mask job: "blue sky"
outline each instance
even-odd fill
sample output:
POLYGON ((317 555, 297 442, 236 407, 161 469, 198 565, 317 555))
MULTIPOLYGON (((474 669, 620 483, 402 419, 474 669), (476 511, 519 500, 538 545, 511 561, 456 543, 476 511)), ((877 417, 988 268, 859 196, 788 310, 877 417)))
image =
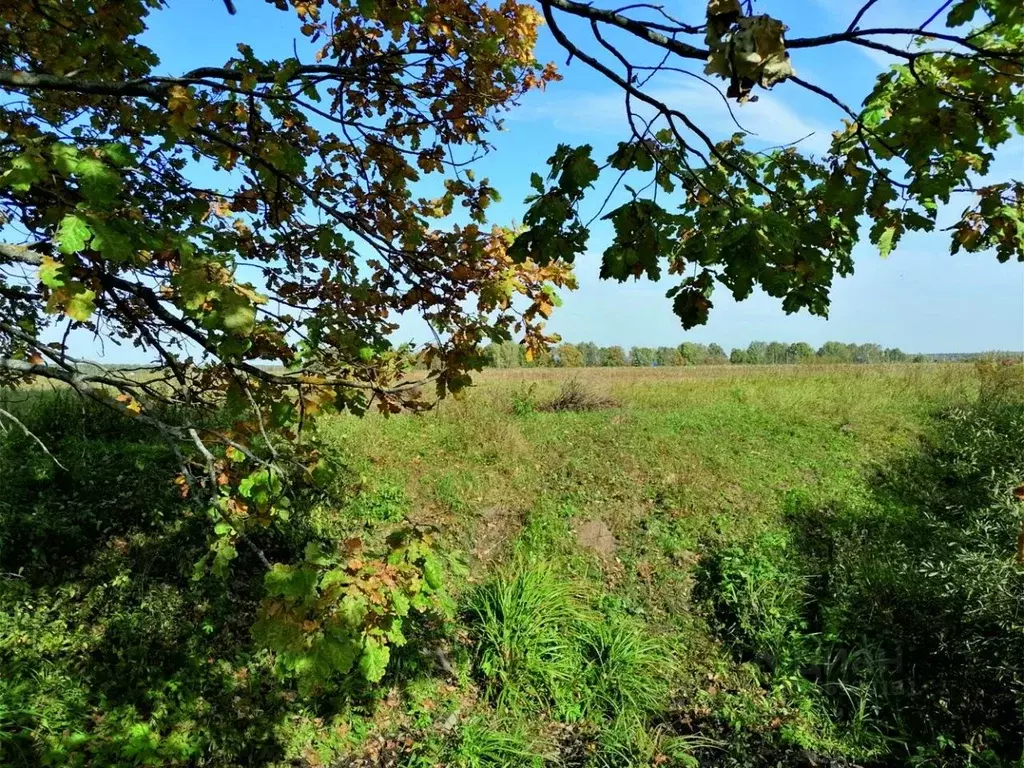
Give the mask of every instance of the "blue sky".
MULTIPOLYGON (((671 282, 606 283, 597 278, 600 254, 610 239, 609 227, 600 224, 592 233, 588 254, 577 263, 580 290, 565 296, 549 327, 571 341, 591 340, 604 345, 669 345, 688 340, 742 347, 752 340, 876 342, 910 351, 970 351, 982 349, 1024 349, 1024 268, 1018 263, 999 264, 992 255, 948 254, 948 238, 941 233, 908 235, 888 259, 883 260, 868 242, 856 248, 856 274, 835 284, 830 319, 815 318, 804 312, 786 316, 776 300, 759 293, 742 303, 734 303, 722 287, 713 294, 715 305, 708 326, 684 333, 664 296, 671 282)), ((502 193, 503 201, 491 209, 495 223, 521 219, 531 171, 544 169, 544 161, 558 143, 593 144, 595 157, 604 157, 625 134, 623 100, 617 89, 577 60, 565 67, 566 56, 545 27, 542 31, 537 58, 557 63, 565 79, 527 97, 520 107, 507 115, 506 130, 492 137, 497 148, 478 168, 502 193)), ((215 0, 171 0, 169 10, 154 13, 145 40, 161 56, 163 72, 175 73, 204 64, 218 64, 235 54, 235 43, 245 40, 262 56, 291 56, 296 20, 257 0, 239 0, 237 16, 229 16, 215 0)), ((734 108, 739 122, 757 134, 748 140, 754 146, 769 146, 812 135, 799 144, 807 152, 821 151, 843 116, 836 107, 793 86, 781 85, 755 103, 734 108)), ((856 108, 870 89, 876 74, 886 66, 885 56, 850 45, 792 52, 797 74, 827 88, 856 108)), ((810 36, 844 29, 859 4, 827 0, 763 0, 755 6, 790 25, 789 37, 810 36)), ((665 75, 647 87, 697 120, 714 137, 723 138, 736 130, 717 95, 698 81, 665 75)), ((918 25, 940 4, 913 0, 881 0, 864 19, 861 26, 918 25)), ((1019 137, 998 155, 991 178, 1024 177, 1024 141, 1019 137)), ((659 58, 626 40, 609 36, 637 61, 659 58)), ((607 179, 584 207, 584 218, 596 210, 612 182, 607 179)), ((424 327, 412 318, 402 326, 404 335, 424 340, 424 327)), ((587 28, 567 18, 562 28, 590 40, 587 28)), ((954 218, 967 202, 954 200, 942 218, 954 218)), ((692 71, 700 71, 699 63, 685 62, 692 71)))

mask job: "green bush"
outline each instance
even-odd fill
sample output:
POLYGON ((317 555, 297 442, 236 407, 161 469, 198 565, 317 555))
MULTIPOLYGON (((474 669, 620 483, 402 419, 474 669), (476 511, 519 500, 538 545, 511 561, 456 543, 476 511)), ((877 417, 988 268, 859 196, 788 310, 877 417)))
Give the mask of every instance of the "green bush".
POLYGON ((178 501, 175 488, 168 480, 175 466, 172 451, 149 427, 67 394, 28 391, 20 394, 21 401, 5 406, 14 409, 20 419, 57 458, 57 462, 20 429, 10 429, 0 440, 0 572, 18 572, 22 567, 33 581, 57 579, 83 566, 95 549, 116 532, 161 529, 178 501))
POLYGON ((363 551, 358 539, 346 543, 345 552, 333 553, 315 542, 308 543, 302 562, 294 565, 275 564, 265 575, 266 596, 253 629, 254 637, 276 653, 278 670, 283 676, 296 678, 303 695, 332 688, 340 678, 357 669, 363 680, 377 684, 387 672, 393 649, 406 645, 405 623, 411 613, 443 615, 445 602, 440 592, 442 570, 431 546, 432 538, 409 531, 400 531, 389 537, 387 555, 363 551))
MULTIPOLYGON (((209 523, 172 484, 178 461, 161 437, 144 424, 70 396, 30 392, 28 401, 13 405, 21 421, 46 444, 52 458, 18 429, 0 436, 0 703, 0 764, 13 766, 258 765, 282 760, 292 733, 306 718, 291 692, 273 676, 273 655, 253 645, 250 633, 262 593, 262 567, 243 550, 227 581, 192 578, 193 564, 209 551, 209 523)), ((261 543, 271 557, 290 558, 289 546, 268 529, 261 543)))
MULTIPOLYGON (((889 718, 924 760, 940 760, 947 764, 1012 765, 1024 755, 1024 567, 1014 562, 1014 551, 1024 515, 1024 507, 1012 493, 1024 477, 1024 398, 987 397, 983 396, 975 405, 956 408, 944 416, 928 449, 884 477, 881 490, 891 512, 883 521, 871 520, 835 550, 827 574, 828 632, 849 639, 862 635, 877 638, 889 662, 881 681, 891 707, 889 718)), ((832 541, 852 524, 830 524, 832 541)))
POLYGON ((526 416, 535 412, 537 408, 536 385, 531 383, 528 387, 520 387, 513 391, 511 397, 511 409, 513 414, 517 416, 526 416))

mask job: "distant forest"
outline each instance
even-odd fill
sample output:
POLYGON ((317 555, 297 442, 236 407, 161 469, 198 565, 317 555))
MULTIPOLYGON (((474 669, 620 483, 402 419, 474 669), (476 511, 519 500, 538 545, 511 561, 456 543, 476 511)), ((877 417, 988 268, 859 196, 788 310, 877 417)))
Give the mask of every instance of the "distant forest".
POLYGON ((525 347, 514 342, 491 344, 484 351, 486 366, 496 368, 541 367, 613 367, 632 366, 641 367, 742 364, 766 365, 824 363, 846 363, 869 364, 910 362, 965 361, 988 358, 1001 359, 1022 357, 1020 352, 953 353, 933 354, 908 354, 897 348, 884 348, 877 344, 852 344, 830 341, 816 349, 806 342, 790 343, 754 341, 745 348, 737 348, 728 353, 720 345, 685 342, 676 347, 633 347, 628 350, 620 346, 601 347, 591 342, 561 344, 527 361, 525 347))

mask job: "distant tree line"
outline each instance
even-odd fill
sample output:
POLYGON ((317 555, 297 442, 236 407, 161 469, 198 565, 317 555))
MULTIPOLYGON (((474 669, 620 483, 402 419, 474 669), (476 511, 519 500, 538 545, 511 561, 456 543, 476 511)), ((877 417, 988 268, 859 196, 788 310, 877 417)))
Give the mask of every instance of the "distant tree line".
POLYGON ((924 362, 927 358, 922 355, 911 356, 896 348, 884 348, 877 344, 848 344, 832 341, 827 342, 816 350, 804 341, 791 344, 776 342, 755 342, 749 344, 746 349, 733 349, 730 358, 730 362, 741 364, 794 364, 818 361, 832 363, 857 363, 870 364, 913 361, 924 362))
POLYGON ((525 347, 513 342, 491 344, 484 351, 486 365, 496 368, 541 367, 648 367, 739 364, 767 365, 814 363, 871 363, 926 362, 932 358, 924 355, 909 355, 897 348, 884 348, 876 344, 847 344, 833 341, 827 342, 816 350, 805 342, 791 343, 754 341, 746 347, 733 349, 728 355, 721 345, 685 342, 675 347, 633 347, 627 350, 620 346, 601 347, 591 342, 561 344, 527 361, 525 347))

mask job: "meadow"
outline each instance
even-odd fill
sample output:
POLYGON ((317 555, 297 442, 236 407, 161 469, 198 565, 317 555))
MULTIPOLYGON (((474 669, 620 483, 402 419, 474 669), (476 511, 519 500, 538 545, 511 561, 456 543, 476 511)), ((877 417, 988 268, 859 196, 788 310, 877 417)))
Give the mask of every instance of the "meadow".
MULTIPOLYGON (((443 563, 445 598, 440 609, 410 625, 381 686, 342 680, 307 694, 274 675, 271 655, 249 633, 261 590, 258 565, 241 556, 217 589, 191 570, 206 548, 203 515, 177 497, 170 453, 147 429, 64 396, 34 395, 12 405, 49 448, 60 467, 17 429, 0 438, 0 759, 4 765, 413 766, 1014 766, 1024 758, 1024 564, 1014 561, 1024 504, 1013 496, 1024 477, 1024 377, 1021 366, 901 365, 489 370, 470 391, 422 416, 333 417, 315 435, 328 472, 325 491, 297 508, 305 530, 321 541, 373 543, 410 525, 432 536, 443 563)), ((263 544, 269 553, 295 548, 287 534, 270 529, 263 544)))

